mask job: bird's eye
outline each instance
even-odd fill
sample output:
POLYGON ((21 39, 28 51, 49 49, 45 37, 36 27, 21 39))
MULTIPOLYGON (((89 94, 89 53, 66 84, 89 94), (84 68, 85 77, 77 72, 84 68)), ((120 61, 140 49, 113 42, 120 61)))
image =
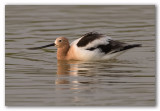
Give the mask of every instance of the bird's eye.
POLYGON ((62 40, 59 40, 59 42, 62 42, 62 40))

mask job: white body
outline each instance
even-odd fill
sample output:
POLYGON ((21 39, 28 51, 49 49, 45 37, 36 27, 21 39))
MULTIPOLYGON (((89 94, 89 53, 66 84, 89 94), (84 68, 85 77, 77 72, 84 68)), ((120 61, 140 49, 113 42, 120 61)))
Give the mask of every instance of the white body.
POLYGON ((112 59, 116 57, 125 52, 126 51, 122 51, 115 53, 108 53, 106 54, 100 51, 98 48, 92 51, 88 50, 85 50, 88 48, 95 47, 101 44, 107 44, 110 42, 107 43, 107 40, 110 40, 111 38, 107 36, 102 38, 101 38, 94 41, 88 44, 84 47, 78 47, 77 44, 81 38, 78 39, 74 41, 70 44, 70 54, 72 53, 73 56, 74 54, 74 59, 86 61, 92 61, 103 60, 107 60, 112 59))

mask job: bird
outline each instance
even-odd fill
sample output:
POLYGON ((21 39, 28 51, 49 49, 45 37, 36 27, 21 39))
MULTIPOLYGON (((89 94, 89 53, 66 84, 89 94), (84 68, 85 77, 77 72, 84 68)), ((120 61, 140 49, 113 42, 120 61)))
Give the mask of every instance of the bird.
POLYGON ((77 39, 70 44, 69 43, 68 39, 64 37, 58 37, 55 41, 55 42, 50 44, 38 47, 29 48, 27 49, 33 50, 40 49, 52 46, 56 46, 57 48, 57 60, 71 60, 90 61, 96 61, 113 59, 130 49, 137 47, 141 47, 141 44, 130 44, 118 41, 119 40, 115 40, 108 36, 107 35, 92 31, 85 34, 81 37, 77 39))

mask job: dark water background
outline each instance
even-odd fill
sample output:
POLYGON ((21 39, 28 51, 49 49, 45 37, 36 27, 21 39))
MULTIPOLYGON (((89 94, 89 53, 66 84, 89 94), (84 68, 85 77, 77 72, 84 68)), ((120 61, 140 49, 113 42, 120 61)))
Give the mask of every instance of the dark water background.
POLYGON ((155 105, 156 95, 156 88, 155 84, 156 78, 156 63, 155 50, 156 43, 155 30, 155 12, 155 6, 150 5, 142 6, 99 6, 14 6, 6 5, 5 30, 6 35, 5 40, 5 101, 7 106, 151 106, 155 105), (62 36, 67 37, 71 42, 86 33, 91 31, 95 31, 106 34, 117 40, 129 43, 139 43, 143 45, 143 47, 133 49, 120 56, 115 60, 96 62, 69 61, 67 62, 61 61, 58 62, 56 58, 56 48, 54 47, 35 51, 27 50, 26 48, 44 45, 54 42, 57 37, 62 36))

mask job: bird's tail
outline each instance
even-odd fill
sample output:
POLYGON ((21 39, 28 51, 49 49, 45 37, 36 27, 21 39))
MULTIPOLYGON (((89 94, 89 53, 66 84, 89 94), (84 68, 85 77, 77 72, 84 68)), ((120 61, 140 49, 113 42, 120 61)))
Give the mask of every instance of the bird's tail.
POLYGON ((128 44, 124 46, 123 46, 120 48, 112 52, 113 53, 124 51, 130 49, 137 47, 141 47, 143 45, 139 44, 128 44))

